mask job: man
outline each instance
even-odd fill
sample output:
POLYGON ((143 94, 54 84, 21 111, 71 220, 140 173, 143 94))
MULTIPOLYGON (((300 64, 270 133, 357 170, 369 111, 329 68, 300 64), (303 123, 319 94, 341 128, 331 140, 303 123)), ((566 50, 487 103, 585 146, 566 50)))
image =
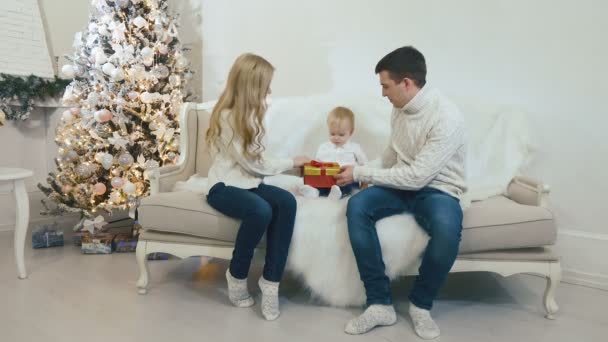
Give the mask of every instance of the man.
POLYGON ((363 166, 346 166, 336 178, 339 187, 356 181, 375 184, 350 198, 347 209, 347 218, 349 235, 359 271, 366 290, 368 307, 363 314, 347 323, 345 331, 350 334, 362 334, 377 326, 395 324, 396 318, 390 291, 390 282, 386 274, 375 223, 382 218, 404 212, 412 212, 418 224, 428 233, 430 239, 423 256, 419 272, 409 297, 410 301, 409 311, 416 333, 423 339, 433 339, 440 335, 439 328, 429 315, 432 305, 457 256, 461 233, 463 213, 458 200, 466 189, 464 177, 465 148, 464 143, 464 120, 458 108, 439 92, 426 84, 426 63, 423 55, 413 47, 407 46, 393 51, 380 60, 374 70, 379 76, 383 96, 388 98, 394 107, 391 120, 392 129, 388 146, 379 160, 363 166))

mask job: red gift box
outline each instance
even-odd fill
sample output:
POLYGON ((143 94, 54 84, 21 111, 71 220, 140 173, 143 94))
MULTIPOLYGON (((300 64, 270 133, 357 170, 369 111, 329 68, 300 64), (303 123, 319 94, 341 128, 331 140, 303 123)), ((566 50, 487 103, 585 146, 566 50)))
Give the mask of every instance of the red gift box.
POLYGON ((340 164, 333 162, 324 162, 312 161, 304 165, 304 184, 309 185, 316 188, 330 188, 337 183, 335 182, 334 175, 340 174, 340 164))

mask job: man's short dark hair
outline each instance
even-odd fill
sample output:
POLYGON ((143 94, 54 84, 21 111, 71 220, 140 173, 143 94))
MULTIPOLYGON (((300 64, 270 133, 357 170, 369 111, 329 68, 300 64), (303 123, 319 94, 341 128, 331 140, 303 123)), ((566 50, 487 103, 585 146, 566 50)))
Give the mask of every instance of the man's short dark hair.
POLYGON ((388 71, 391 79, 398 83, 399 83, 405 78, 412 79, 417 86, 421 88, 426 84, 426 74, 427 72, 425 59, 422 53, 412 46, 406 46, 397 49, 389 53, 378 62, 375 68, 376 75, 382 71, 388 71))

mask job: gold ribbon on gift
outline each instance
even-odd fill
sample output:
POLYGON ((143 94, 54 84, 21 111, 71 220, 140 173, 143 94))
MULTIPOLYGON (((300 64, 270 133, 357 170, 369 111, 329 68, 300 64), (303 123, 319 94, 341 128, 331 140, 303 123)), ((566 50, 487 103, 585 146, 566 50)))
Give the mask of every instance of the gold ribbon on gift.
POLYGON ((340 173, 340 164, 333 162, 324 162, 312 161, 309 163, 304 165, 304 175, 311 176, 319 176, 332 175, 336 175, 340 173))

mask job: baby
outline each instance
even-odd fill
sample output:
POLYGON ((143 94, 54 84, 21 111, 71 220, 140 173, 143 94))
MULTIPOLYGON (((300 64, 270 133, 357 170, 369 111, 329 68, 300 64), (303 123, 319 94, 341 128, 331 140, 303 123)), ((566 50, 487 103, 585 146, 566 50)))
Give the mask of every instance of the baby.
MULTIPOLYGON (((367 162, 367 157, 357 143, 349 141, 354 131, 354 113, 349 109, 345 107, 337 107, 329 112, 327 122, 331 141, 321 144, 316 153, 315 160, 323 162, 335 162, 339 163, 341 167, 349 165, 361 165, 367 162)), ((318 189, 308 185, 303 185, 298 188, 298 193, 303 196, 310 198, 322 196, 326 196, 330 199, 337 200, 351 193, 354 189, 359 187, 357 183, 353 183, 346 186, 340 187, 333 185, 330 190, 326 188, 318 189)))

